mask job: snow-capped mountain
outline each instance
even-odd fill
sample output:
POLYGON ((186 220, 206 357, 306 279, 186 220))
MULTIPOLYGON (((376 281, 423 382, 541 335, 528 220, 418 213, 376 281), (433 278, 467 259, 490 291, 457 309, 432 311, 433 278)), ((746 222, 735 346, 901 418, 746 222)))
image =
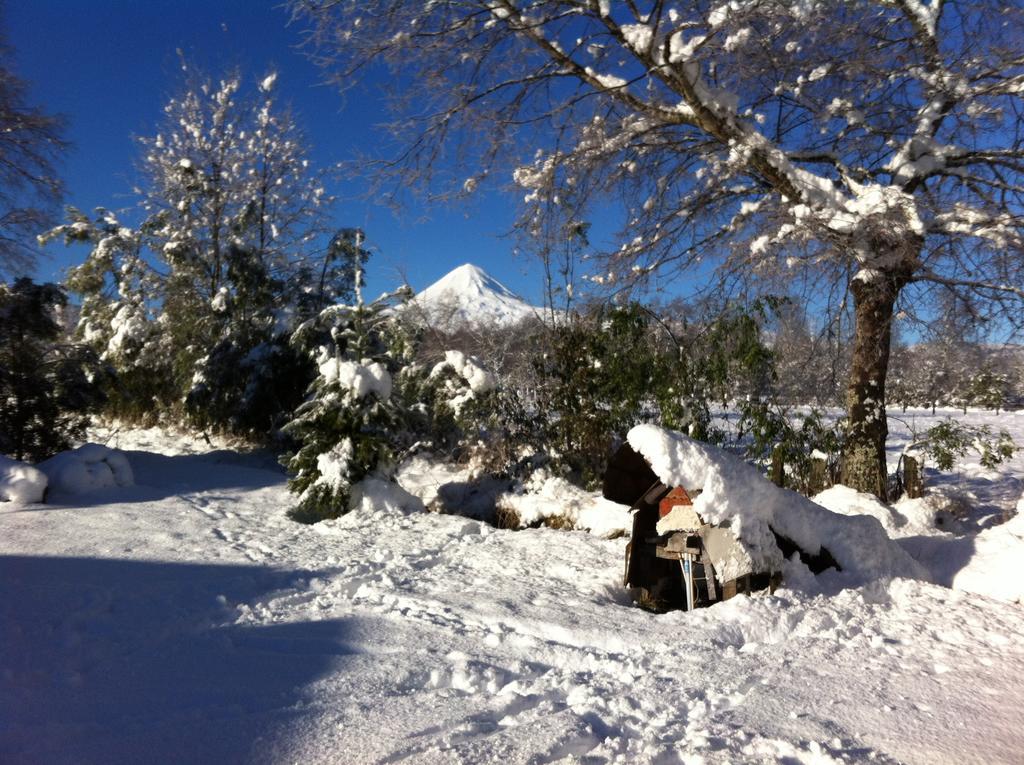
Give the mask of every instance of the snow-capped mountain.
POLYGON ((449 329, 461 325, 489 325, 510 326, 524 319, 540 315, 540 309, 524 301, 478 266, 467 263, 453 270, 434 283, 417 294, 402 310, 408 315, 419 316, 430 323, 441 328, 449 329))

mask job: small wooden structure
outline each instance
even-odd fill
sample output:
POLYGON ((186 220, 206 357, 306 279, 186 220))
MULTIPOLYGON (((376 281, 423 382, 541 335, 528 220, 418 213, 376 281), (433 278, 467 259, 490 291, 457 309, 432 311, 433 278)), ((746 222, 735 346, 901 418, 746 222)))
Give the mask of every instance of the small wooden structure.
MULTIPOLYGON (((632 534, 626 549, 624 584, 638 604, 657 611, 703 607, 745 593, 766 589, 772 591, 781 585, 781 571, 759 571, 754 563, 757 558, 726 524, 708 525, 693 508, 693 500, 699 492, 690 493, 684 486, 665 486, 641 454, 625 443, 613 456, 607 467, 603 483, 603 495, 608 499, 631 507, 633 514, 632 534), (721 577, 726 570, 733 574, 727 581, 721 577), (658 531, 660 520, 663 533, 658 531)), ((786 558, 796 552, 815 574, 837 564, 824 548, 816 555, 807 555, 793 541, 773 531, 778 548, 786 558)))

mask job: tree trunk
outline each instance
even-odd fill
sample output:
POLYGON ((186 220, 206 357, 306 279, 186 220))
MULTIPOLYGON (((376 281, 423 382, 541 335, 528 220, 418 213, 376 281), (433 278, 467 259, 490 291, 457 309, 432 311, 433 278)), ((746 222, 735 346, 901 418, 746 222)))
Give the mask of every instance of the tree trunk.
POLYGON ((847 418, 846 443, 842 459, 841 482, 859 491, 873 494, 884 501, 887 497, 887 471, 885 453, 887 426, 885 410, 885 382, 889 360, 891 331, 894 305, 900 290, 906 284, 909 275, 899 272, 879 274, 870 279, 854 279, 850 288, 854 298, 856 322, 850 377, 846 394, 847 418))

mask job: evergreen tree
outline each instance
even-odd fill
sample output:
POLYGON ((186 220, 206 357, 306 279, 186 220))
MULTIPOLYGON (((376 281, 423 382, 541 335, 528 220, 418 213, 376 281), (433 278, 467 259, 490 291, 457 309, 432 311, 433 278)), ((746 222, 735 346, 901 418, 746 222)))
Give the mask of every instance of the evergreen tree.
MULTIPOLYGON (((299 500, 290 515, 299 522, 312 523, 347 513, 353 487, 370 474, 387 473, 403 441, 403 412, 397 397, 392 396, 392 379, 401 366, 389 342, 393 319, 388 315, 398 294, 385 295, 367 304, 362 300, 362 264, 356 267, 354 284, 355 304, 329 306, 297 329, 292 342, 312 355, 319 371, 311 386, 307 400, 297 410, 293 419, 285 425, 284 432, 298 442, 299 449, 282 460, 293 476, 288 485, 299 500)), ((357 248, 362 240, 361 234, 356 237, 357 248)))
POLYGON ((356 270, 365 266, 370 253, 362 246, 363 234, 358 228, 343 228, 334 234, 319 263, 312 259, 303 268, 302 283, 308 285, 304 294, 300 296, 300 313, 306 318, 315 316, 327 306, 340 302, 351 302, 354 296, 356 270))
POLYGON ((1008 376, 995 370, 989 365, 984 365, 971 376, 967 382, 968 390, 967 400, 972 404, 986 408, 993 409, 998 413, 1010 396, 1010 382, 1008 376))
POLYGON ((296 325, 344 293, 345 260, 332 247, 323 268, 316 274, 311 257, 330 203, 319 174, 311 170, 304 139, 287 109, 280 108, 274 96, 276 74, 269 74, 248 94, 236 72, 215 83, 183 65, 186 82, 181 95, 168 102, 161 131, 155 137, 141 139, 143 184, 137 189, 145 218, 136 231, 123 228, 104 210, 94 222, 73 210, 69 222, 48 234, 92 245, 87 262, 73 271, 68 286, 83 296, 81 335, 114 361, 124 383, 113 413, 130 417, 159 411, 204 428, 218 428, 261 438, 274 433, 285 416, 298 404, 313 373, 310 361, 290 347, 289 338, 296 325))
POLYGON ((102 400, 100 384, 104 371, 94 353, 85 345, 61 343, 62 329, 57 317, 68 301, 59 287, 50 283, 39 285, 23 277, 11 284, 0 284, 0 452, 16 459, 41 460, 67 447, 83 435, 88 421, 88 415, 102 400))
POLYGON ((68 222, 51 230, 40 238, 44 242, 61 236, 67 244, 80 243, 90 246, 89 253, 83 263, 69 270, 66 282, 67 288, 81 298, 81 304, 74 336, 89 345, 116 375, 108 380, 106 410, 110 415, 132 421, 153 422, 159 413, 173 407, 180 398, 173 383, 168 332, 154 301, 162 293, 162 277, 144 258, 145 239, 142 231, 123 226, 112 212, 99 208, 93 219, 72 207, 68 209, 68 222))
POLYGON ((219 408, 206 412, 197 411, 200 402, 236 398, 234 394, 210 394, 210 388, 221 384, 215 372, 231 367, 218 359, 234 360, 261 353, 271 328, 292 313, 305 292, 304 260, 310 240, 321 231, 326 198, 321 179, 310 171, 303 139, 287 110, 278 109, 274 97, 275 73, 264 78, 251 98, 243 94, 241 77, 234 72, 216 84, 186 67, 187 83, 184 93, 167 104, 163 129, 155 138, 141 139, 144 176, 143 205, 149 216, 145 226, 151 250, 162 254, 171 271, 164 285, 162 309, 172 336, 172 351, 180 386, 193 394, 191 411, 202 424, 231 425, 219 415, 219 408))

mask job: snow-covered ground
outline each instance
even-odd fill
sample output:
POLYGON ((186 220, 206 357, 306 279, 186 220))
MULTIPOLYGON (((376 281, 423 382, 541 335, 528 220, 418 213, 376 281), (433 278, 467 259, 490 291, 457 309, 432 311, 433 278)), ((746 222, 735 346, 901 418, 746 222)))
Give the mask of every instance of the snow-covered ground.
MULTIPOLYGON (((620 586, 624 540, 549 529, 503 531, 457 515, 369 511, 309 527, 288 521, 285 476, 265 454, 246 455, 150 431, 116 434, 108 444, 127 450, 135 483, 43 505, 0 504, 0 761, 19 763, 215 762, 436 763, 650 762, 655 763, 1018 763, 1024 759, 1024 605, 907 579, 843 590, 838 576, 800 582, 771 596, 740 597, 699 612, 653 615, 633 607, 620 586)), ((985 527, 1018 502, 1024 468, 1021 457, 994 472, 970 464, 940 483, 983 506, 967 520, 985 527)), ((988 546, 972 527, 966 535, 915 534, 902 538, 931 563, 955 574, 988 546)), ((1024 414, 975 414, 971 419, 1007 428, 1024 444, 1024 414)), ((894 422, 894 451, 904 438, 894 422)))

